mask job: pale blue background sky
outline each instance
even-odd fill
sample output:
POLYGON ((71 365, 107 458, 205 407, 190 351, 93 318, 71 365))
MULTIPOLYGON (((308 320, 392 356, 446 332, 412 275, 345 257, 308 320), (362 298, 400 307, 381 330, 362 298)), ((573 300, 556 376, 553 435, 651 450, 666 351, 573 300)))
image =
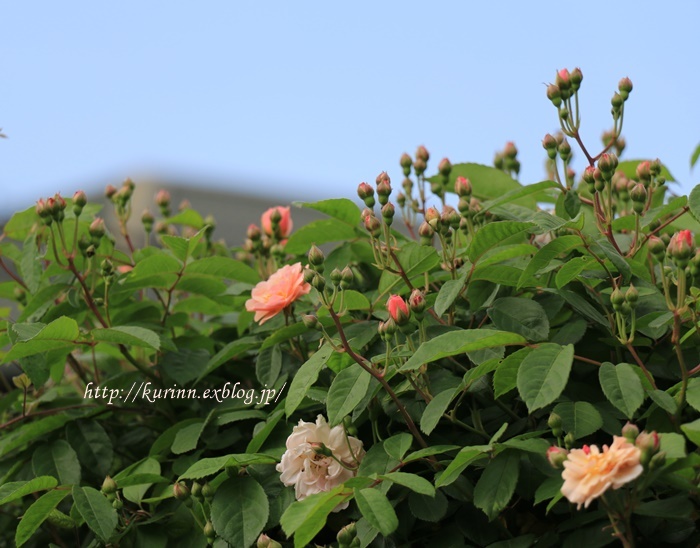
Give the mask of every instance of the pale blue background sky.
POLYGON ((40 196, 59 191, 70 194, 78 188, 97 189, 130 175, 138 180, 149 175, 222 185, 240 191, 245 181, 253 192, 277 193, 281 200, 354 195, 357 184, 386 170, 400 182, 399 154, 425 143, 435 159, 428 171, 432 174, 440 158, 488 163, 507 140, 515 141, 521 152, 523 183, 543 179, 541 138, 557 128, 555 112, 543 93, 557 68, 581 66, 584 76, 582 95, 584 139, 596 150, 601 131, 610 126, 609 101, 620 77, 629 75, 635 87, 625 113, 626 158, 661 157, 686 191, 700 181, 700 168, 691 174, 688 158, 700 139, 700 115, 697 28, 700 17, 699 2, 585 2, 575 3, 549 2, 280 2, 160 2, 142 1, 4 2, 0 8, 0 125, 10 138, 0 142, 0 212, 29 205, 40 196))

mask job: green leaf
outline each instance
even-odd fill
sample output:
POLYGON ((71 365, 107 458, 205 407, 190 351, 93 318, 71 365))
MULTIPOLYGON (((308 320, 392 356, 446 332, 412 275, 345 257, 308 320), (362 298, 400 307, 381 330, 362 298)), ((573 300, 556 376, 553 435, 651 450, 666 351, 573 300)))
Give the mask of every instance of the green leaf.
POLYGON ((511 450, 501 452, 489 463, 479 479, 474 489, 474 505, 482 510, 488 517, 490 521, 494 520, 507 505, 515 490, 519 475, 520 452, 511 450))
MULTIPOLYGON (((126 487, 124 484, 118 484, 120 488, 123 488, 123 497, 136 504, 140 504, 149 488, 152 486, 152 482, 145 482, 126 487)), ((146 458, 137 464, 130 472, 131 478, 143 474, 155 475, 158 476, 161 472, 161 467, 159 462, 153 458, 146 458)))
POLYGON ((166 247, 171 250, 176 257, 185 264, 197 246, 204 234, 204 230, 200 229, 197 233, 190 238, 183 238, 178 236, 162 235, 161 240, 166 247))
POLYGON ((369 387, 371 375, 357 364, 353 364, 340 372, 333 381, 329 390, 326 403, 328 414, 328 419, 331 426, 335 426, 341 422, 363 399, 369 387))
POLYGON ((698 145, 693 152, 691 156, 690 163, 691 170, 695 165, 700 157, 700 144, 698 144, 698 145))
POLYGON ((483 349, 512 345, 524 345, 528 342, 520 335, 513 333, 488 329, 473 329, 452 331, 438 336, 422 344, 403 366, 400 371, 414 370, 425 364, 447 357, 483 349))
POLYGON ((610 328, 609 324, 604 316, 599 312, 588 302, 582 297, 576 293, 565 289, 561 289, 556 292, 567 301, 575 310, 591 320, 597 322, 607 330, 611 329, 610 328))
POLYGON ((659 434, 660 442, 660 451, 665 453, 667 458, 670 459, 682 458, 687 457, 685 437, 680 434, 667 432, 659 434))
POLYGON ((688 198, 688 204, 691 213, 696 220, 700 222, 700 184, 694 187, 690 194, 688 198))
POLYGON ((552 260, 561 255, 569 252, 582 246, 580 237, 572 235, 564 235, 556 238, 541 248, 535 255, 524 270, 518 283, 518 289, 528 283, 532 277, 538 274, 550 264, 552 260))
POLYGON ((280 408, 281 404, 269 415, 267 421, 260 424, 264 425, 259 429, 255 429, 256 433, 246 447, 246 453, 257 453, 275 428, 284 414, 284 410, 280 408))
POLYGON ((463 470, 472 463, 486 456, 487 452, 491 450, 491 446, 485 445, 471 446, 462 448, 453 460, 438 478, 435 484, 437 488, 448 485, 456 481, 463 470))
MULTIPOLYGON (((469 179, 473 188, 473 195, 482 200, 486 200, 502 196, 514 189, 522 189, 521 185, 504 172, 491 166, 474 163, 461 163, 453 165, 448 179, 447 190, 453 192, 455 182, 457 177, 461 176, 469 179)), ((443 177, 439 174, 426 179, 431 182, 441 182, 443 177)), ((527 200, 520 200, 533 207, 535 204, 535 199, 527 196, 527 200)))
POLYGON ((188 264, 187 269, 188 273, 202 274, 247 283, 252 285, 257 284, 260 280, 258 273, 252 268, 243 262, 227 257, 216 256, 203 258, 188 264))
POLYGON ((301 548, 309 545, 318 532, 325 526, 328 515, 339 505, 352 496, 352 492, 346 491, 342 485, 328 491, 311 495, 300 501, 295 502, 288 506, 280 519, 280 524, 288 538, 294 533, 294 548, 301 548))
POLYGON ((202 373, 198 377, 196 382, 199 382, 229 360, 242 354, 255 347, 259 344, 256 339, 248 337, 236 340, 229 343, 210 359, 202 373))
POLYGON ((441 287, 435 302, 434 309, 438 316, 442 316, 447 311, 457 298, 464 287, 466 279, 466 274, 459 278, 460 279, 446 281, 441 287))
POLYGON ((417 493, 423 494, 429 496, 435 496, 435 488, 429 481, 422 477, 415 474, 400 472, 392 472, 378 477, 406 487, 417 493))
POLYGON ((438 393, 427 405, 421 417, 420 424, 420 428, 426 435, 430 435, 439 422, 452 400, 458 392, 454 387, 438 393))
POLYGON ((565 286, 573 280, 578 277, 581 272, 588 269, 602 270, 602 268, 592 257, 586 256, 572 258, 564 263, 557 273, 555 280, 557 288, 561 288, 565 286))
POLYGON ((21 498, 29 494, 39 491, 52 489, 57 486, 57 482, 54 477, 46 476, 40 476, 27 481, 19 481, 6 483, 0 486, 0 506, 21 498))
POLYGON ((361 222, 361 214, 360 210, 354 202, 346 198, 339 199, 327 199, 311 203, 307 202, 294 202, 293 205, 300 207, 308 208, 316 210, 341 221, 354 226, 361 222))
POLYGON ((517 385, 517 374, 520 366, 525 357, 533 351, 533 348, 527 347, 519 350, 511 354, 501 361, 496 370, 493 377, 494 397, 498 398, 515 389, 517 385))
POLYGON ((205 226, 204 220, 198 212, 192 209, 187 208, 170 217, 164 219, 164 222, 169 225, 174 224, 179 224, 189 226, 198 230, 199 230, 205 226))
POLYGON ((411 434, 405 433, 399 433, 385 440, 383 445, 386 453, 391 457, 399 461, 403 458, 406 453, 410 448, 413 442, 413 438, 411 434))
POLYGON ((694 378, 689 380, 687 387, 686 398, 687 403, 697 411, 700 411, 700 378, 694 378))
POLYGON ((668 413, 675 414, 677 410, 677 404, 673 397, 665 391, 659 390, 648 390, 647 393, 652 401, 662 409, 668 413))
POLYGON ((267 521, 269 514, 269 503, 264 490, 256 480, 248 476, 230 478, 218 487, 211 506, 211 520, 215 530, 218 535, 233 546, 248 547, 254 543, 262 531, 267 521))
POLYGON ((57 319, 40 329, 34 336, 27 340, 21 341, 14 345, 11 349, 2 359, 0 363, 5 363, 25 357, 53 350, 64 348, 71 348, 77 345, 75 341, 80 337, 80 333, 78 325, 76 321, 70 318, 64 316, 57 319))
POLYGON ((433 455, 440 454, 452 451, 459 449, 459 446, 453 445, 435 445, 430 447, 413 452, 407 455, 403 460, 405 463, 428 457, 433 455))
POLYGON ((356 489, 354 493, 356 502, 364 518, 374 527, 379 530, 382 535, 387 536, 394 532, 398 526, 398 519, 394 510, 391 504, 385 495, 376 489, 372 488, 366 488, 360 490, 356 489))
POLYGON ((33 454, 32 459, 32 468, 36 476, 51 476, 57 479, 59 485, 64 485, 79 484, 81 479, 81 470, 79 461, 76 453, 67 441, 59 439, 51 443, 38 445, 33 454))
POLYGON ((489 310, 489 315, 497 329, 519 334, 529 340, 536 342, 546 340, 549 334, 549 322, 546 312, 540 304, 533 300, 511 297, 505 297, 496 300, 489 310))
MULTIPOLYGON (((397 253, 397 257, 409 280, 434 268, 440 263, 440 259, 434 247, 430 246, 422 246, 413 242, 405 242, 397 253)), ((393 290, 396 285, 405 283, 399 275, 391 273, 386 270, 382 274, 379 283, 379 291, 383 295, 393 290)))
POLYGON ((259 464, 274 464, 278 461, 273 457, 268 455, 257 453, 247 453, 245 454, 231 454, 218 457, 201 459, 192 465, 180 476, 178 480, 190 479, 195 480, 203 478, 218 473, 228 465, 245 466, 259 464))
POLYGON ((689 518, 694 510, 693 503, 688 499, 687 495, 683 494, 670 498, 646 502, 636 505, 633 511, 634 514, 656 518, 671 520, 684 520, 689 518))
POLYGON ((553 412, 557 414, 561 417, 562 427, 564 431, 573 433, 575 439, 579 439, 595 432, 603 427, 603 420, 597 409, 590 402, 580 401, 578 402, 564 402, 560 403, 554 407, 553 412))
POLYGON ((307 392, 316 381, 321 370, 333 352, 331 345, 324 345, 315 353, 302 365, 294 376, 287 392, 285 402, 285 411, 287 418, 294 412, 302 401, 307 392))
POLYGON ((631 365, 624 363, 617 364, 616 366, 609 362, 604 362, 599 369, 599 381, 602 389, 607 399, 629 419, 631 419, 638 408, 642 405, 645 396, 642 384, 638 376, 631 365))
POLYGON ((621 256, 611 243, 605 237, 600 237, 596 243, 590 245, 600 257, 599 247, 603 252, 603 254, 610 260, 617 270, 623 277, 623 280, 629 280, 632 274, 630 265, 625 258, 621 256))
POLYGON ((282 365, 282 353, 280 345, 277 345, 263 349, 258 355, 255 368, 256 376, 261 385, 272 387, 279 376, 282 365))
MULTIPOLYGON (((442 491, 436 491, 435 496, 429 496, 413 492, 409 494, 408 500, 411 513, 418 519, 431 523, 439 523, 445 516, 449 506, 448 500, 442 491)), ((464 485, 458 487, 464 497, 464 485)), ((471 484, 466 483, 470 491, 471 484)))
POLYGON ((681 429, 689 440, 696 445, 700 447, 700 419, 696 419, 695 421, 681 425, 681 429))
POLYGON ((195 350, 183 348, 175 352, 168 352, 162 355, 160 366, 166 376, 173 379, 181 387, 198 377, 205 369, 210 357, 209 351, 199 348, 195 350))
POLYGON ((541 182, 532 184, 519 188, 515 188, 498 197, 483 203, 482 206, 482 211, 487 211, 494 207, 507 203, 509 203, 529 195, 542 192, 551 188, 558 188, 559 185, 555 182, 550 180, 546 180, 541 182))
POLYGON ((160 346, 160 338, 155 332, 141 327, 131 326, 116 326, 118 327, 92 329, 91 334, 94 340, 100 342, 106 342, 125 345, 148 348, 155 350, 159 350, 160 346))
POLYGON ((171 451, 176 455, 188 452, 196 449, 201 435, 205 426, 205 420, 198 421, 199 422, 186 426, 178 431, 171 446, 171 451))
POLYGON ((69 493, 67 490, 53 490, 44 494, 38 499, 27 509, 17 527, 15 535, 15 543, 18 548, 28 541, 35 532, 47 518, 56 507, 69 493))
POLYGON ((74 485, 72 491, 74 502, 78 511, 88 526, 103 542, 107 543, 113 534, 118 523, 118 518, 117 513, 110 502, 98 491, 91 487, 82 487, 74 485))
POLYGON ((329 242, 351 240, 357 237, 355 229, 344 222, 333 219, 324 219, 314 221, 294 232, 289 238, 285 247, 286 253, 297 255, 306 253, 313 244, 320 245, 329 242))
POLYGON ((573 345, 562 346, 551 343, 546 343, 538 347, 524 359, 518 371, 517 380, 517 385, 520 396, 525 402, 530 413, 551 403, 561 394, 567 383, 573 361, 574 349, 573 345))
POLYGON ((550 477, 544 480, 536 490, 534 500, 534 505, 540 504, 542 502, 553 498, 560 493, 563 484, 563 480, 559 475, 554 477, 550 477))
POLYGON ((469 248, 468 256, 470 261, 475 264, 487 251, 499 245, 505 240, 517 235, 523 234, 532 228, 533 224, 528 222, 508 221, 500 221, 498 222, 492 222, 482 227, 476 234, 469 248))
POLYGON ((68 424, 66 428, 66 438, 77 454, 79 460, 85 469, 93 472, 103 478, 109 473, 113 458, 113 448, 109 437, 101 425, 93 420, 82 420, 68 424))

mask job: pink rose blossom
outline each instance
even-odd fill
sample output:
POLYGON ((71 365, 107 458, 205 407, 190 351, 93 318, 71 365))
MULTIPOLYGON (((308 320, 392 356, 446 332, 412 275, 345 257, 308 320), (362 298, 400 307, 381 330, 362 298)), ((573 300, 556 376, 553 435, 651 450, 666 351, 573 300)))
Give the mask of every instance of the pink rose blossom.
POLYGON ((257 284, 251 293, 251 298, 245 304, 247 310, 255 313, 254 320, 262 324, 273 317, 302 296, 308 294, 310 290, 310 285, 304 281, 301 263, 284 266, 276 272, 267 280, 257 284))

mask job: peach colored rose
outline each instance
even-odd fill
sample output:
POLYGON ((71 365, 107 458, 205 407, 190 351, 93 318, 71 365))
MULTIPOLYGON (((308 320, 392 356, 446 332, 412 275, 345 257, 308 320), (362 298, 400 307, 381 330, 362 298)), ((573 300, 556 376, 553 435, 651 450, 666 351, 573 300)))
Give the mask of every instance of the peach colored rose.
POLYGON ((273 274, 268 280, 259 282, 253 289, 251 293, 251 298, 245 302, 246 310, 256 313, 254 319, 261 324, 272 318, 300 297, 309 293, 311 287, 303 278, 301 262, 290 265, 286 265, 273 274))
POLYGON ((278 236, 283 239, 287 237, 292 232, 293 224, 289 207, 276 206, 267 210, 262 214, 261 221, 262 228, 267 235, 272 236, 274 231, 272 226, 271 215, 276 211, 280 214, 281 218, 278 225, 279 231, 278 236))
POLYGON ((602 453, 595 445, 571 450, 568 455, 568 459, 564 462, 562 476, 564 483, 561 489, 562 494, 572 503, 576 503, 579 509, 583 505, 586 509, 594 499, 600 496, 609 488, 617 489, 637 478, 644 471, 640 462, 641 450, 623 437, 614 436, 613 444, 609 447, 604 444, 602 453))
POLYGON ((409 320, 410 313, 406 303, 403 298, 398 295, 391 295, 386 304, 390 316, 399 326, 404 324, 409 320))
MULTIPOLYGON (((281 474, 280 479, 286 486, 294 486, 297 500, 302 500, 312 494, 328 491, 343 483, 356 475, 356 470, 365 454, 360 440, 351 436, 346 436, 342 425, 331 428, 322 415, 318 415, 315 423, 300 420, 285 444, 287 449, 276 468, 281 474)), ((337 506, 334 511, 342 510, 349 505, 345 502, 337 506)))

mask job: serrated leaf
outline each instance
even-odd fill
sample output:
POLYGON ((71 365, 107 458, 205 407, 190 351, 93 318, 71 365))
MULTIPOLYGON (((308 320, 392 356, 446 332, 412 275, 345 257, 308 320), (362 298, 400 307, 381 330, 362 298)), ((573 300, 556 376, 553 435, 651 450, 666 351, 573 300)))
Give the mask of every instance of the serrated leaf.
POLYGON ((563 430, 568 433, 573 433, 575 440, 588 436, 603 427, 603 420, 597 409, 590 402, 580 401, 578 402, 564 402, 560 403, 554 407, 553 412, 560 416, 563 430))
POLYGON ((104 429, 99 423, 93 420, 88 421, 82 420, 68 424, 66 428, 66 438, 77 454, 84 469, 92 472, 103 478, 109 473, 113 458, 113 449, 111 441, 104 429))
POLYGON ((462 448, 452 461, 439 477, 434 485, 438 488, 448 485, 456 481, 463 470, 472 463, 482 458, 491 450, 491 446, 485 445, 471 446, 462 448))
MULTIPOLYGON (((151 487, 152 483, 148 482, 144 482, 126 487, 124 484, 118 484, 122 491, 124 498, 136 504, 141 504, 147 490, 151 487)), ((161 472, 161 467, 159 462, 153 458, 146 458, 135 466, 130 473, 131 477, 144 474, 159 476, 161 472)))
POLYGON ((118 523, 117 513, 110 502, 98 491, 91 487, 82 487, 74 485, 72 491, 75 506, 88 526, 103 542, 107 543, 113 534, 118 523))
POLYGON ((292 503, 285 511, 280 519, 280 524, 288 538, 294 533, 294 548, 301 548, 307 546, 321 529, 325 526, 328 515, 340 504, 352 497, 352 492, 348 491, 341 485, 329 491, 310 495, 303 500, 292 503))
POLYGON ((354 226, 360 222, 361 218, 361 214, 360 210, 354 202, 346 198, 328 199, 315 202, 294 202, 295 206, 313 209, 334 218, 354 226))
POLYGON ((455 280, 448 280, 441 287, 435 302, 434 308, 435 312, 438 316, 442 316, 447 311, 457 298, 464 287, 464 284, 466 280, 466 273, 465 275, 455 280))
POLYGON ((700 411, 700 378, 694 378, 689 380, 686 393, 686 399, 687 403, 697 411, 700 411))
POLYGON ((516 388, 517 384, 517 373, 520 366, 525 357, 533 351, 533 348, 527 347, 519 350, 508 356, 500 362, 493 376, 494 397, 498 398, 516 388))
POLYGON ((494 520, 507 505, 515 490, 519 475, 520 454, 516 451, 510 450, 498 454, 488 465, 482 474, 474 488, 474 505, 482 510, 488 517, 490 521, 494 520))
POLYGON ((308 390, 316 381, 320 372, 333 352, 331 345, 324 345, 315 353, 302 365, 294 376, 287 392, 285 402, 285 411, 287 418, 293 413, 302 401, 308 390))
POLYGON ((551 343, 546 343, 537 348, 524 359, 518 371, 517 380, 517 386, 521 397, 525 402, 530 413, 551 403, 561 394, 567 383, 573 361, 574 350, 573 345, 562 346, 551 343))
POLYGON ((260 280, 258 273, 252 268, 243 262, 227 257, 216 256, 214 257, 208 257, 191 262, 187 267, 187 272, 207 275, 241 282, 253 285, 258 283, 260 280))
POLYGON ((201 459, 192 465, 180 476, 178 480, 190 479, 195 480, 216 474, 228 465, 245 466, 257 464, 274 464, 278 461, 273 457, 268 455, 256 453, 250 454, 231 454, 218 457, 201 459))
POLYGON ((609 362, 604 362, 599 369, 599 381, 602 389, 607 399, 629 419, 631 419, 638 408, 642 405, 645 396, 642 384, 638 376, 631 365, 624 363, 617 364, 616 366, 609 362))
POLYGON ((197 446, 205 425, 205 420, 198 421, 199 422, 186 426, 178 431, 171 446, 171 451, 176 455, 188 452, 194 450, 197 446))
POLYGON ((700 446, 700 419, 696 419, 695 421, 681 425, 681 429, 688 439, 697 446, 700 446))
POLYGON ((531 341, 537 342, 548 339, 550 327, 546 312, 539 303, 533 300, 511 297, 505 297, 496 300, 489 310, 489 314, 496 328, 521 335, 531 341))
POLYGON ((417 493, 423 494, 429 496, 435 496, 435 488, 429 481, 422 477, 415 474, 400 472, 392 472, 378 477, 406 487, 417 493))
POLYGON ((285 251, 290 254, 297 255, 306 253, 313 244, 319 245, 330 242, 339 241, 351 240, 357 237, 355 229, 346 223, 335 219, 323 219, 314 221, 294 232, 289 238, 285 247, 285 251))
POLYGON ((31 538, 34 533, 42 524, 56 507, 69 493, 67 490, 53 490, 44 494, 38 499, 27 509, 17 527, 15 535, 15 543, 18 548, 31 538))
POLYGON ((378 490, 373 488, 366 488, 360 490, 356 489, 354 493, 357 504, 364 518, 374 527, 379 530, 382 535, 387 536, 394 532, 398 526, 398 519, 394 510, 391 504, 385 495, 378 490))
POLYGON ((78 325, 76 321, 70 318, 64 316, 55 320, 41 329, 33 336, 30 339, 21 341, 14 345, 10 350, 0 361, 0 363, 5 363, 25 357, 53 350, 65 348, 71 348, 76 346, 76 340, 80 337, 80 333, 78 325))
POLYGON ((400 371, 414 370, 423 365, 443 358, 468 352, 501 346, 516 345, 524 345, 528 342, 520 335, 513 333, 488 329, 473 329, 452 331, 438 336, 422 344, 403 366, 400 371))
POLYGON ((259 344, 256 339, 248 337, 236 340, 235 340, 228 344, 209 360, 203 372, 198 376, 197 381, 198 382, 210 374, 226 362, 233 358, 241 355, 259 344))
POLYGON ((326 403, 328 414, 328 419, 331 426, 335 426, 341 422, 363 399, 369 387, 371 375, 356 363, 341 371, 334 379, 329 390, 326 403))
POLYGON ((383 445, 386 453, 391 457, 399 461, 401 461, 406 453, 410 448, 413 442, 413 435, 406 433, 399 433, 385 440, 383 445))
POLYGON ((487 224, 480 229, 475 235, 469 248, 468 257, 471 262, 475 263, 490 249, 502 243, 503 241, 519 234, 524 234, 532 227, 532 223, 527 222, 509 221, 500 221, 487 224))
POLYGON ((0 506, 21 498, 29 494, 39 491, 52 489, 57 486, 57 481, 54 477, 46 476, 41 476, 27 481, 19 481, 6 483, 0 486, 0 506))
POLYGON ((661 390, 648 390, 647 393, 651 400, 662 409, 668 413, 675 414, 677 410, 677 404, 673 397, 666 392, 661 390))
POLYGON ((525 285, 530 279, 548 266, 552 260, 561 255, 570 251, 581 247, 581 238, 573 235, 566 235, 554 239, 539 250, 524 270, 518 283, 518 287, 525 285))
POLYGON ((57 440, 51 443, 38 445, 33 454, 32 459, 32 468, 36 476, 52 476, 58 480, 59 485, 64 485, 79 484, 81 479, 81 470, 79 461, 76 453, 68 442, 64 440, 57 440))
POLYGON ((691 213, 696 220, 700 222, 700 184, 694 187, 690 194, 688 198, 688 204, 691 213))
POLYGON ((546 180, 540 182, 524 186, 520 188, 515 188, 498 197, 491 200, 487 201, 482 204, 482 211, 487 211, 494 207, 515 201, 521 198, 545 191, 552 188, 557 188, 560 186, 555 182, 550 180, 546 180))
POLYGON ((149 348, 155 350, 159 350, 160 346, 160 338, 155 332, 141 327, 133 326, 116 326, 118 327, 92 329, 91 334, 94 340, 100 342, 106 342, 131 346, 149 348))
POLYGON ((215 530, 218 535, 233 546, 248 547, 254 543, 262 531, 267 521, 269 514, 269 502, 264 490, 256 480, 248 476, 243 476, 229 479, 223 483, 217 488, 211 507, 211 520, 215 530))
POLYGON ((459 390, 452 388, 441 392, 434 397, 427 405, 420 419, 420 428, 426 435, 430 435, 439 422, 452 400, 459 390))

